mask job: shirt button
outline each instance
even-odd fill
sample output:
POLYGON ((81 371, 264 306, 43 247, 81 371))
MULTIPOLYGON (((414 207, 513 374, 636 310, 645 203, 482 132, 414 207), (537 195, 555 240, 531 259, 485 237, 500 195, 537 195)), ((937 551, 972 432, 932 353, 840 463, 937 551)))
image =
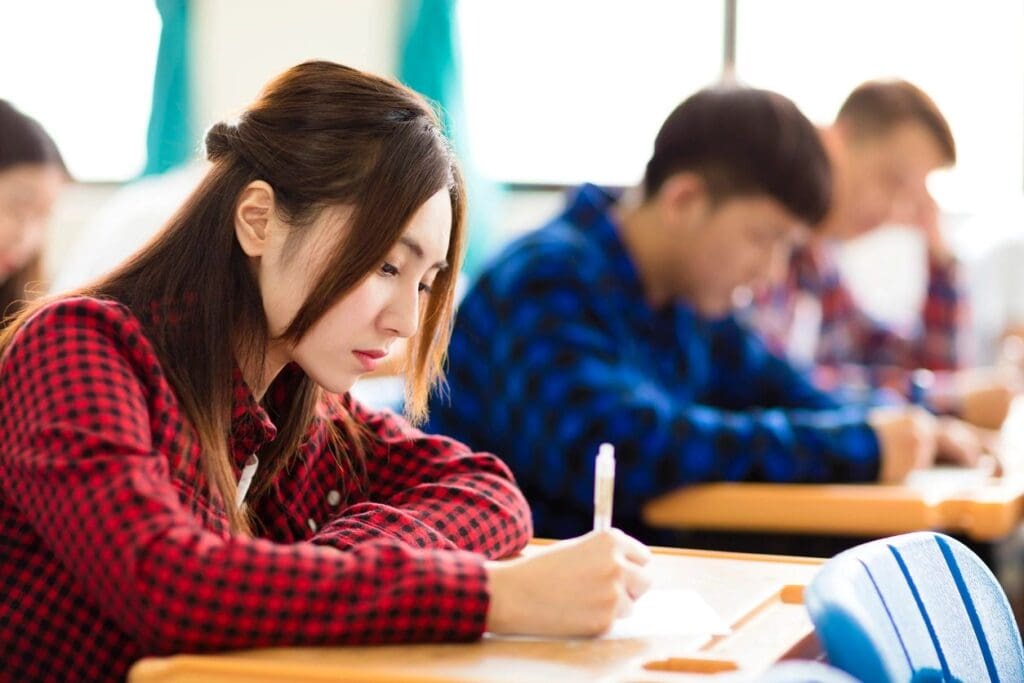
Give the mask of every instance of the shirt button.
POLYGON ((338 505, 340 503, 341 497, 340 493, 336 490, 330 490, 327 495, 327 501, 329 505, 333 507, 338 505))
POLYGON ((307 519, 307 525, 313 533, 317 533, 318 526, 315 520, 311 518, 307 519))

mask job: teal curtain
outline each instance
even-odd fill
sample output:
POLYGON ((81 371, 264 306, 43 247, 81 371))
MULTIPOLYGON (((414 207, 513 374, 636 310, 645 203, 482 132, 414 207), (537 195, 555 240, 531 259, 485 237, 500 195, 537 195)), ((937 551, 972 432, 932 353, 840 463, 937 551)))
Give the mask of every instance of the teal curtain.
POLYGON ((195 152, 195 141, 191 108, 190 51, 189 26, 189 0, 156 0, 156 5, 162 21, 162 27, 153 90, 153 100, 147 135, 147 162, 142 175, 153 175, 162 173, 191 159, 195 152))
POLYGON ((467 138, 462 90, 461 61, 456 11, 456 0, 404 0, 402 10, 403 23, 400 30, 401 49, 398 76, 403 83, 439 104, 444 126, 460 160, 468 188, 469 202, 468 226, 470 235, 462 272, 470 278, 476 275, 495 244, 491 237, 493 230, 493 218, 497 213, 501 195, 498 185, 481 178, 475 169, 467 138))

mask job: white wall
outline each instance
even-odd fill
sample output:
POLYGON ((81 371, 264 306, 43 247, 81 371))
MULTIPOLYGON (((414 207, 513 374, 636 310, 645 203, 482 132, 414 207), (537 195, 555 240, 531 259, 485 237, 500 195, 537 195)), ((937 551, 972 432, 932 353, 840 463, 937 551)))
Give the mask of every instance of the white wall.
MULTIPOLYGON (((213 122, 231 117, 254 99, 262 86, 276 74, 293 65, 309 59, 327 59, 386 76, 394 76, 396 65, 401 0, 196 0, 193 5, 193 72, 196 83, 195 110, 198 136, 213 122)), ((118 185, 71 185, 56 207, 47 247, 47 270, 57 274, 68 259, 75 258, 75 251, 89 247, 78 242, 80 235, 119 187, 118 185)))
POLYGON ((400 0, 201 0, 194 4, 193 29, 193 65, 197 88, 196 103, 197 122, 203 128, 242 109, 254 99, 262 85, 284 69, 307 59, 326 59, 383 75, 394 76, 397 62, 400 0))

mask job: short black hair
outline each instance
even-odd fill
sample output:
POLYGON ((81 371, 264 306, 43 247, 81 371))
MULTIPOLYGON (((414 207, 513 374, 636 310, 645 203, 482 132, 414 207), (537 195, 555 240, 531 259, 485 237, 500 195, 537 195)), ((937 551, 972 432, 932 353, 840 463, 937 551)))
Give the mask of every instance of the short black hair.
POLYGON ((687 98, 665 120, 655 140, 654 151, 647 165, 644 180, 645 197, 654 197, 671 174, 692 172, 702 177, 713 200, 718 201, 737 196, 764 194, 778 201, 791 213, 811 226, 820 223, 829 210, 832 193, 831 167, 817 130, 789 98, 770 91, 740 86, 731 85, 706 88, 687 98))

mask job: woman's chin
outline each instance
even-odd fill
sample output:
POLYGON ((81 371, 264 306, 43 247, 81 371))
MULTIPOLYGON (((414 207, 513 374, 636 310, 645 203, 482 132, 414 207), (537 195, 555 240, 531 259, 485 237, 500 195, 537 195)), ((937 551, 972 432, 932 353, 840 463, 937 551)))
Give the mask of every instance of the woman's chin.
POLYGON ((343 394, 347 392, 354 386, 360 375, 355 374, 335 373, 316 373, 306 370, 307 375, 326 392, 337 394, 343 394))

